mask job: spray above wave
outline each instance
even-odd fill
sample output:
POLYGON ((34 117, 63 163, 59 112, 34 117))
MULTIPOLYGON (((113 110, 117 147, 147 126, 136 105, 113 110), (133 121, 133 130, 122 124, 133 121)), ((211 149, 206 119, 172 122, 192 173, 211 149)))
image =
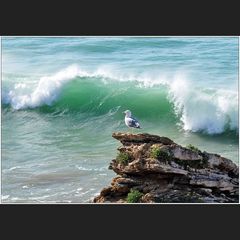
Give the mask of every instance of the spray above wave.
POLYGON ((163 115, 169 117, 169 113, 175 114, 178 122, 184 130, 196 132, 201 131, 205 132, 209 134, 221 133, 227 130, 234 130, 238 131, 238 105, 237 92, 204 88, 198 88, 186 80, 186 77, 178 73, 170 79, 162 76, 160 77, 144 75, 126 75, 117 73, 101 68, 91 73, 80 69, 76 64, 67 68, 51 76, 41 78, 34 90, 28 94, 21 93, 27 86, 23 83, 16 83, 13 89, 3 93, 3 103, 8 104, 15 110, 40 107, 46 105, 51 106, 58 105, 78 108, 92 104, 89 111, 97 111, 102 108, 107 111, 120 106, 130 108, 136 111, 147 113, 142 117, 153 116, 158 124, 163 120, 163 115), (75 81, 77 77, 82 78, 77 82, 75 81), (121 83, 121 85, 113 85, 116 83, 121 83), (83 79, 87 80, 84 85, 83 79))

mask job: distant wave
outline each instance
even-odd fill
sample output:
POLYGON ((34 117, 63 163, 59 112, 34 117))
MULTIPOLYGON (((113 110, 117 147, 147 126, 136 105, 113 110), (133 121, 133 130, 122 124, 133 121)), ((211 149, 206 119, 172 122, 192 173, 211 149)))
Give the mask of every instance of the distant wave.
POLYGON ((149 116, 155 117, 157 122, 162 117, 171 118, 171 113, 178 119, 178 123, 184 130, 196 132, 202 131, 209 134, 217 134, 229 130, 233 130, 238 131, 238 97, 237 92, 218 89, 200 88, 195 87, 180 74, 176 74, 174 78, 169 81, 163 76, 159 77, 145 76, 133 76, 117 73, 101 68, 93 72, 82 71, 77 65, 73 65, 51 76, 47 76, 40 78, 37 86, 28 93, 23 91, 29 87, 24 83, 17 83, 10 89, 4 90, 2 94, 2 103, 9 106, 15 110, 30 109, 38 108, 44 106, 90 111, 102 112, 111 110, 121 105, 128 106, 136 111, 148 113, 149 116))

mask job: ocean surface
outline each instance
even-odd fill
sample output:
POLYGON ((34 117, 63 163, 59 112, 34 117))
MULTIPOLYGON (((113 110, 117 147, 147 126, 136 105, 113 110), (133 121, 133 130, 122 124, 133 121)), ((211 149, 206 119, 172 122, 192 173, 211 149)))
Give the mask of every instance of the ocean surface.
POLYGON ((167 137, 184 146, 192 144, 203 150, 213 153, 217 153, 238 163, 239 130, 238 121, 238 37, 2 37, 2 90, 1 94, 2 122, 2 202, 13 203, 87 203, 104 187, 110 185, 111 180, 116 174, 108 168, 110 161, 117 155, 117 147, 122 145, 110 136, 115 131, 127 132, 128 128, 124 125, 124 116, 123 111, 129 109, 140 122, 143 129, 134 132, 145 132, 167 137))

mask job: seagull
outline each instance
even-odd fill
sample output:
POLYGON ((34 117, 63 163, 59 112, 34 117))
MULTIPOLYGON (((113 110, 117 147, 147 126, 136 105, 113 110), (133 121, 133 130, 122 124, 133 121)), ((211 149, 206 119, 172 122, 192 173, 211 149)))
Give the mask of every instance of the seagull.
POLYGON ((140 125, 140 123, 134 118, 133 118, 130 110, 127 110, 122 113, 125 113, 125 124, 130 128, 141 128, 140 125))

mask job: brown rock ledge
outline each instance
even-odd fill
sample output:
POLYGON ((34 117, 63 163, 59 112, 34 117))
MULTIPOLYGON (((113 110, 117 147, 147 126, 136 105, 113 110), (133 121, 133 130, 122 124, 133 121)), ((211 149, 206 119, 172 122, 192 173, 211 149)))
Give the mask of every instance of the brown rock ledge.
POLYGON ((113 133, 112 137, 118 140, 124 145, 118 148, 120 154, 124 154, 122 160, 120 155, 115 159, 111 161, 109 168, 119 175, 112 180, 111 186, 105 188, 101 191, 99 196, 95 197, 93 203, 124 203, 129 202, 128 195, 131 190, 137 190, 142 196, 135 202, 144 203, 239 203, 239 175, 238 166, 230 160, 215 154, 200 151, 196 148, 190 149, 180 146, 167 137, 162 137, 145 133, 140 134, 120 133, 113 133))

